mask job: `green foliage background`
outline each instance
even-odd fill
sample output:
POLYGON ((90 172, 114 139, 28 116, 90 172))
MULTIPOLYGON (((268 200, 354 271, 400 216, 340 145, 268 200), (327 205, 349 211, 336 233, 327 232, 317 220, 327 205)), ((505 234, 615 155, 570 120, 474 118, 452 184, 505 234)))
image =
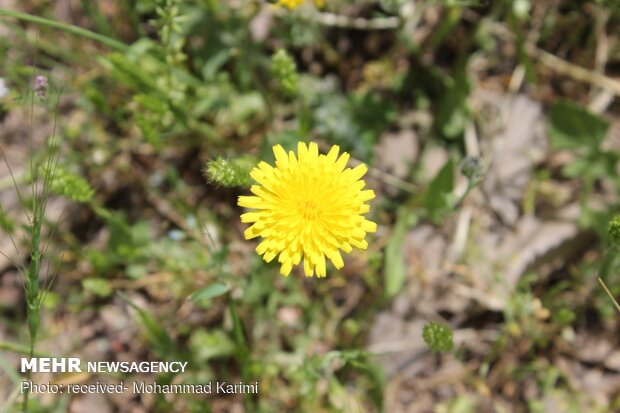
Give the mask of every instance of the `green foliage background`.
MULTIPOLYGON (((292 11, 259 1, 121 0, 106 2, 80 1, 72 12, 58 10, 52 3, 27 0, 0 12, 0 75, 10 87, 10 94, 0 99, 0 121, 13 120, 45 136, 35 145, 20 148, 39 163, 49 155, 49 136, 55 134, 60 149, 51 191, 66 200, 70 213, 58 222, 45 222, 51 271, 41 275, 44 282, 57 275, 43 303, 40 352, 76 355, 91 338, 76 333, 113 307, 129 320, 127 337, 104 328, 106 355, 189 362, 189 373, 151 377, 161 383, 260 382, 260 395, 204 398, 185 395, 133 400, 153 412, 216 412, 235 407, 250 412, 379 412, 392 403, 380 356, 366 349, 376 315, 391 308, 393 299, 413 285, 424 287, 412 274, 402 248, 408 233, 418 225, 447 225, 484 179, 484 161, 468 162, 465 138, 469 124, 481 129, 491 123, 470 104, 474 90, 487 81, 509 95, 507 82, 518 68, 525 74, 519 90, 544 103, 550 152, 573 155, 559 170, 541 162, 531 183, 533 199, 523 200, 523 211, 548 202, 540 188, 547 182, 572 182, 581 210, 578 226, 592 236, 592 248, 564 260, 557 279, 538 279, 534 270, 521 278, 502 310, 478 315, 479 307, 471 307, 471 324, 453 314, 425 314, 418 336, 444 357, 470 367, 461 387, 431 397, 436 412, 491 411, 496 395, 517 411, 541 412, 550 396, 583 411, 604 412, 620 408, 620 393, 613 393, 607 407, 572 388, 566 372, 549 362, 555 351, 570 346, 566 331, 604 334, 617 346, 618 315, 605 291, 590 288, 599 275, 616 297, 620 291, 620 258, 608 235, 617 238, 617 225, 608 234, 608 223, 619 211, 618 149, 603 144, 618 113, 612 104, 603 115, 588 109, 588 89, 569 75, 570 87, 562 86, 535 50, 547 51, 590 71, 597 43, 595 20, 604 15, 609 38, 617 40, 620 9, 611 1, 546 2, 514 1, 385 0, 328 1, 324 10, 308 3, 292 11), (272 161, 271 147, 276 143, 292 149, 299 140, 317 140, 324 148, 335 143, 372 168, 369 181, 379 193, 370 217, 381 225, 367 252, 353 254, 341 271, 330 268, 327 280, 279 277, 276 266, 264 263, 243 238, 236 199, 252 183, 247 173, 258 160, 272 161), (378 169, 377 148, 386 133, 415 129, 424 155, 438 148, 448 156, 430 177, 418 159, 400 179, 378 169), (495 339, 484 358, 463 349, 449 327, 478 328, 485 316, 494 321, 495 339), (516 386, 527 375, 535 378, 537 391, 503 394, 507 382, 516 386), (45 74, 50 85, 45 98, 31 95, 32 77, 45 74), (58 340, 60 315, 66 315, 72 340, 58 340), (470 183, 464 195, 457 189, 458 180, 470 183), (482 59, 486 68, 471 75, 482 59), (538 20, 535 29, 529 25, 534 12, 538 20)), ((17 355, 28 337, 24 310, 1 306, 3 348, 17 355)), ((69 395, 52 399, 31 398, 30 411, 68 411, 69 395)), ((22 220, 3 206, 0 223, 6 236, 18 233, 22 220)), ((20 379, 3 355, 0 365, 14 387, 20 379)), ((606 56, 611 67, 620 59, 619 41, 606 56)), ((17 186, 32 184, 36 177, 19 176, 17 186)), ((15 138, 0 131, 3 146, 15 138)), ((2 191, 10 190, 11 182, 3 177, 2 191)), ((29 197, 21 206, 27 214, 29 197)))

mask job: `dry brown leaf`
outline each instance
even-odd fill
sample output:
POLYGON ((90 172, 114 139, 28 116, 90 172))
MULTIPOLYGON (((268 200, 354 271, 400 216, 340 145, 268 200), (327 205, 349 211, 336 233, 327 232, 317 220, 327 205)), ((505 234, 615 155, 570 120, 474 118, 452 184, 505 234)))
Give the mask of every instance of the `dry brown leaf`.
POLYGON ((533 167, 544 158, 548 146, 544 134, 544 127, 541 104, 524 95, 519 95, 512 97, 500 96, 487 91, 478 91, 472 99, 480 99, 484 105, 491 105, 496 108, 499 119, 493 119, 499 123, 501 129, 497 135, 493 136, 489 142, 483 141, 483 156, 489 165, 483 185, 483 189, 488 195, 490 205, 502 218, 504 222, 514 226, 519 216, 519 206, 526 186, 531 179, 533 167))

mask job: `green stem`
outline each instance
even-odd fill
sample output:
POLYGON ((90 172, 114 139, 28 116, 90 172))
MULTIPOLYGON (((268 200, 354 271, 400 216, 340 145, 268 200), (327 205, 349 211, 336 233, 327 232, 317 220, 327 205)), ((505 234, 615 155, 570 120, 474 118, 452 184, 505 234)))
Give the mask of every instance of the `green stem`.
POLYGON ((125 44, 117 40, 111 38, 91 31, 80 27, 33 15, 0 8, 0 16, 10 17, 29 22, 62 30, 66 32, 94 40, 112 48, 125 52, 129 47, 125 44))
MULTIPOLYGON (((129 52, 130 46, 120 41, 77 26, 68 24, 45 18, 24 13, 11 11, 0 7, 0 16, 10 17, 37 24, 62 30, 68 33, 84 37, 98 42, 124 53, 129 52)), ((171 70, 190 86, 197 87, 202 86, 202 81, 185 71, 173 67, 171 70)), ((152 61, 161 62, 151 57, 147 57, 152 61)))
MULTIPOLYGON (((35 346, 37 334, 40 322, 40 298, 39 275, 41 259, 40 238, 43 210, 35 195, 33 202, 33 218, 30 230, 31 234, 31 263, 26 280, 27 317, 29 332, 29 349, 28 353, 30 358, 33 358, 35 353, 35 346)), ((28 403, 30 393, 28 387, 24 393, 22 408, 23 413, 28 413, 28 403)), ((29 371, 27 375, 27 380, 31 380, 31 372, 29 371)))
MULTIPOLYGON (((249 347, 243 330, 243 327, 237 313, 235 304, 230 292, 226 294, 227 301, 233 324, 233 335, 239 356, 240 372, 243 382, 246 383, 250 381, 249 373, 250 355, 249 347)), ((250 394, 244 394, 244 404, 247 411, 253 411, 252 406, 252 399, 250 394)))
POLYGON ((42 353, 37 352, 31 353, 30 345, 27 346, 16 343, 8 342, 4 341, 0 341, 0 350, 9 351, 20 354, 40 357, 48 357, 49 355, 42 353))
POLYGON ((452 209, 455 211, 459 209, 469 194, 477 185, 476 183, 472 182, 471 178, 468 181, 468 185, 465 192, 463 194, 453 205, 452 209))
MULTIPOLYGON (((32 217, 29 228, 30 238, 30 254, 31 260, 26 277, 25 282, 27 313, 27 319, 29 334, 29 356, 32 360, 35 354, 35 348, 38 330, 40 325, 40 316, 41 294, 39 279, 43 249, 41 243, 41 231, 44 220, 45 210, 47 199, 47 187, 45 184, 41 194, 39 194, 37 181, 38 179, 39 163, 33 160, 32 137, 32 130, 31 133, 31 152, 30 165, 32 180, 32 217)), ((24 393, 22 408, 23 413, 27 413, 30 392, 28 387, 24 393)), ((50 178, 51 171, 46 167, 45 174, 46 183, 50 178)), ((28 370, 27 377, 29 381, 32 377, 32 373, 28 370)), ((31 127, 32 129, 33 121, 31 117, 31 127)), ((33 111, 31 108, 31 116, 33 111)))

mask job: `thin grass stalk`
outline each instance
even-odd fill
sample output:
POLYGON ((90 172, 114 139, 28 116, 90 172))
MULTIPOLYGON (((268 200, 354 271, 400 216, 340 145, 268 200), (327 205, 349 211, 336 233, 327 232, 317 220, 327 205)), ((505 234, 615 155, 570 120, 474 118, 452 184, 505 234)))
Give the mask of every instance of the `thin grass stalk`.
POLYGON ((620 312, 620 303, 616 300, 611 292, 603 280, 599 276, 598 280, 601 286, 607 294, 612 301, 616 309, 620 312))
POLYGON ((124 52, 128 51, 128 46, 125 44, 117 40, 74 25, 68 24, 38 16, 9 10, 0 8, 0 16, 10 17, 44 26, 55 28, 76 35, 94 40, 114 49, 124 52))
MULTIPOLYGON (((226 293, 227 303, 231 316, 233 324, 233 335, 239 357, 240 370, 241 378, 244 383, 248 383, 250 379, 249 369, 250 365, 250 351, 241 322, 236 310, 236 306, 230 292, 226 293)), ((246 411, 253 411, 252 406, 253 402, 250 393, 244 393, 244 404, 246 411)))

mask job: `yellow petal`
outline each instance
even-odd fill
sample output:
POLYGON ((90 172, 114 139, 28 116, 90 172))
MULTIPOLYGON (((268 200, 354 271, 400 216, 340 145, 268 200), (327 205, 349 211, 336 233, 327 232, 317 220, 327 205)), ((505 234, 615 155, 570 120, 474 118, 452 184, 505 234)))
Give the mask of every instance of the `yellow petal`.
POLYGON ((327 155, 326 158, 327 162, 331 163, 335 163, 337 159, 339 151, 339 149, 340 149, 338 145, 334 145, 330 150, 327 155))
POLYGON ((304 261, 303 266, 304 264, 304 272, 307 278, 308 277, 312 277, 313 275, 313 268, 310 263, 308 259, 306 258, 304 261))
POLYGON ((307 158, 308 153, 308 149, 305 143, 303 142, 299 142, 298 145, 298 157, 300 161, 305 161, 307 158))
POLYGON ((323 254, 322 253, 318 259, 318 263, 317 261, 316 269, 317 277, 325 277, 326 275, 326 267, 325 258, 323 254))
POLYGON ((262 212, 249 212, 241 215, 241 222, 244 223, 252 223, 260 220, 263 215, 262 212))
POLYGON ((341 254, 336 250, 331 250, 328 256, 329 258, 337 269, 343 268, 344 264, 341 254))
POLYGON ((287 276, 289 275, 292 269, 292 266, 293 264, 291 260, 287 260, 289 261, 284 262, 281 267, 280 272, 282 275, 287 276))
POLYGON ((278 144, 273 147, 273 152, 276 158, 276 164, 278 168, 283 169, 287 169, 289 165, 289 161, 288 156, 282 146, 278 144))
POLYGON ((352 181, 357 181, 367 172, 367 168, 365 164, 361 164, 351 170, 351 177, 352 181))
POLYGON ((249 239, 248 240, 259 236, 260 234, 255 225, 253 225, 244 231, 244 235, 245 239, 249 239))
POLYGON ((256 247, 256 251, 259 255, 263 255, 269 248, 270 241, 266 240, 264 240, 256 247))
POLYGON ((272 251, 268 251, 263 257, 263 258, 266 262, 270 262, 275 258, 276 254, 276 253, 272 251))
POLYGON ((377 224, 374 222, 368 220, 364 220, 361 227, 363 231, 371 233, 376 232, 377 228, 377 224))
POLYGON ((310 158, 312 161, 316 161, 317 158, 318 160, 318 146, 315 142, 311 142, 309 145, 308 153, 309 153, 310 158))
POLYGON ((238 199, 238 205, 242 207, 251 208, 261 208, 263 201, 260 197, 254 196, 239 196, 238 199))
POLYGON ((361 191, 360 194, 359 199, 363 202, 370 200, 375 198, 375 194, 373 190, 363 190, 365 191, 361 191))
POLYGON ((350 156, 347 152, 343 152, 342 154, 336 163, 336 167, 335 169, 338 173, 343 171, 347 164, 349 160, 350 156))

